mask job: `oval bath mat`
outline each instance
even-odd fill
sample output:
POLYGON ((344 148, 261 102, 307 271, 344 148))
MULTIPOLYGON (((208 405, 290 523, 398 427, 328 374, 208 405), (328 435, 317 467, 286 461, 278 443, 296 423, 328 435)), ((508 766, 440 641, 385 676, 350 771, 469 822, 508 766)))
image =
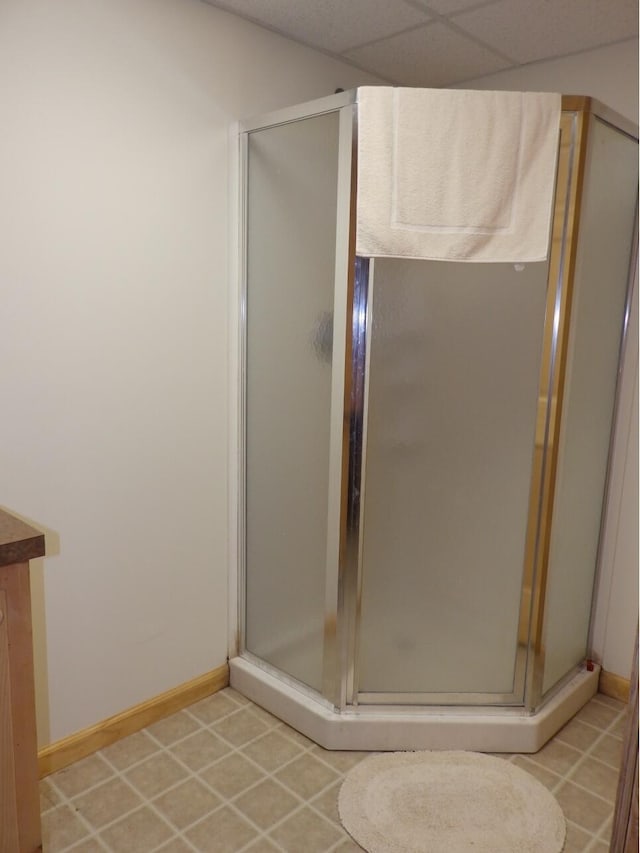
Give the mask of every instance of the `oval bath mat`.
POLYGON ((345 829, 368 853, 519 853, 560 853, 564 845, 566 827, 562 810, 553 795, 531 775, 505 760, 478 753, 459 751, 391 752, 369 757, 348 773, 339 793, 339 813, 345 829))

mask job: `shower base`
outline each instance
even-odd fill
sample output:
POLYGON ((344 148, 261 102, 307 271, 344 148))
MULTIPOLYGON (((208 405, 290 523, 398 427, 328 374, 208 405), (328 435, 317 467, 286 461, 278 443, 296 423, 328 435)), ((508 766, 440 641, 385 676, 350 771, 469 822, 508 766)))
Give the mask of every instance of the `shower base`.
POLYGON ((599 666, 592 671, 582 670, 575 675, 536 712, 530 713, 521 708, 505 707, 471 707, 361 706, 338 713, 330 704, 271 673, 254 662, 240 657, 230 659, 230 684, 236 690, 326 749, 369 751, 386 751, 442 749, 458 749, 485 752, 537 752, 598 690, 599 666))

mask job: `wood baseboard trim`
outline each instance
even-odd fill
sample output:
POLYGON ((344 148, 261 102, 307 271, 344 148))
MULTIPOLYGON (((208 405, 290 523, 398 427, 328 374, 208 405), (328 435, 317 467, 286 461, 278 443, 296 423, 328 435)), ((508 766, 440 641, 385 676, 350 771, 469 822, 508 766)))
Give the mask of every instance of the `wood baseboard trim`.
POLYGON ((225 664, 213 670, 100 722, 41 749, 38 754, 39 773, 42 778, 85 757, 226 687, 229 683, 229 665, 225 664))
POLYGON ((612 698, 628 703, 630 695, 630 680, 605 670, 601 670, 599 680, 599 692, 612 698))

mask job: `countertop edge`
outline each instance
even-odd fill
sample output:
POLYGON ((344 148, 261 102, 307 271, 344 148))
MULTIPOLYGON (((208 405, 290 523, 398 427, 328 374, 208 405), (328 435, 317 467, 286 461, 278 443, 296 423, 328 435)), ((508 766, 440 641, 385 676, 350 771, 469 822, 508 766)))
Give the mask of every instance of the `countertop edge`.
POLYGON ((0 567, 25 562, 43 556, 45 552, 45 535, 40 531, 4 510, 0 509, 0 567))

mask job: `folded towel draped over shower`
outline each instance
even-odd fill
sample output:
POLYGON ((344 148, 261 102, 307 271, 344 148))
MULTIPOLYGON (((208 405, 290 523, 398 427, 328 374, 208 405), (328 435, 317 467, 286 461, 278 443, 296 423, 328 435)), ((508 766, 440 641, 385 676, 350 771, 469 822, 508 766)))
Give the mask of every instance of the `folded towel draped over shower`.
POLYGON ((559 94, 378 87, 358 88, 358 181, 356 253, 372 257, 399 257, 455 261, 492 262, 529 262, 545 260, 548 255, 558 148, 561 99, 559 94))

